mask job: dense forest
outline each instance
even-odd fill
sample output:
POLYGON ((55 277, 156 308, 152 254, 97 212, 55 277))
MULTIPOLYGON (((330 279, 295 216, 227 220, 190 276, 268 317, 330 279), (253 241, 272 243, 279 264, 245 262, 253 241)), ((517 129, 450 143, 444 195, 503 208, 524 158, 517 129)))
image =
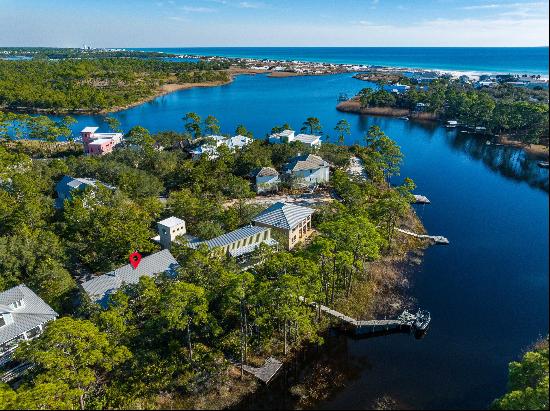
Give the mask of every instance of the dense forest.
POLYGON ((98 112, 128 105, 154 96, 163 84, 171 83, 228 82, 227 64, 212 62, 170 62, 158 59, 114 58, 94 59, 32 60, 14 61, 0 60, 0 109, 27 112, 37 111, 58 112, 98 112))
POLYGON ((0 55, 4 55, 8 58, 13 57, 17 58, 48 59, 65 59, 69 58, 76 59, 118 58, 157 58, 176 57, 174 54, 148 51, 109 49, 93 49, 71 48, 30 47, 0 47, 0 55))
MULTIPOLYGON (((50 323, 42 336, 17 348, 16 359, 36 364, 18 386, 0 385, 0 408, 32 409, 81 408, 133 408, 191 407, 197 399, 212 395, 219 401, 220 387, 237 385, 240 380, 231 363, 254 362, 273 354, 280 358, 306 343, 321 344, 324 324, 299 296, 335 307, 353 294, 357 287, 369 290, 361 304, 374 305, 374 263, 383 258, 400 259, 411 245, 394 236, 394 226, 412 215, 410 205, 413 182, 406 178, 402 186, 389 187, 388 177, 398 174, 402 156, 398 146, 376 126, 369 130, 363 147, 325 144, 315 152, 334 165, 329 187, 324 187, 338 199, 318 208, 314 220, 315 234, 308 243, 290 252, 260 247, 256 257, 261 263, 243 272, 231 258, 200 248, 195 250, 176 245, 172 250, 180 265, 177 278, 142 278, 138 285, 126 286, 112 296, 105 310, 89 303, 80 304, 79 279, 126 264, 129 253, 136 249, 146 255, 159 249, 150 239, 155 235, 155 221, 174 214, 186 220, 190 232, 206 239, 249 223, 262 207, 247 202, 255 195, 246 176, 260 166, 280 166, 295 155, 312 151, 300 143, 271 145, 260 139, 234 153, 220 146, 218 159, 192 161, 181 146, 196 135, 207 134, 218 122, 211 116, 204 120, 189 112, 182 127, 190 131, 152 134, 138 125, 127 133, 128 145, 102 157, 86 157, 65 148, 79 144, 44 142, 42 151, 16 137, 2 139, 0 150, 0 291, 24 282, 60 313, 60 319, 50 323), (94 178, 117 187, 113 190, 100 188, 75 195, 62 210, 54 210, 55 184, 64 175, 94 178), (344 171, 352 154, 362 158, 369 180, 354 178, 344 171)), ((25 123, 25 129, 40 129, 43 137, 64 132, 70 119, 47 123, 39 117, 19 116, 17 120, 25 123)), ((312 116, 303 125, 321 125, 312 116)), ((14 115, 6 116, 0 124, 11 124, 14 115)), ((336 128, 344 134, 346 127, 341 122, 336 128)), ((249 134, 242 125, 238 132, 249 134)))
POLYGON ((419 111, 426 111, 434 113, 443 120, 455 120, 462 124, 473 128, 478 127, 484 127, 489 133, 508 136, 526 144, 541 144, 548 145, 549 126, 548 119, 548 90, 533 90, 525 88, 519 88, 505 83, 492 87, 475 88, 471 85, 456 80, 442 79, 432 82, 429 86, 421 87, 412 86, 408 91, 398 94, 389 92, 381 88, 375 90, 371 88, 365 88, 358 95, 359 100, 362 108, 375 107, 391 107, 408 109, 412 112, 419 111))

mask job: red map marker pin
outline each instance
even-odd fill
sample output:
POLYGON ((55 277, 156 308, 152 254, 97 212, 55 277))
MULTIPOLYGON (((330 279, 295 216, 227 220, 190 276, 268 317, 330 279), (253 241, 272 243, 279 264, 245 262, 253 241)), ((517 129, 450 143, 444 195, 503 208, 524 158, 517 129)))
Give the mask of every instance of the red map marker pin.
POLYGON ((129 259, 130 263, 134 269, 136 269, 140 263, 142 257, 136 250, 134 253, 130 254, 129 259))

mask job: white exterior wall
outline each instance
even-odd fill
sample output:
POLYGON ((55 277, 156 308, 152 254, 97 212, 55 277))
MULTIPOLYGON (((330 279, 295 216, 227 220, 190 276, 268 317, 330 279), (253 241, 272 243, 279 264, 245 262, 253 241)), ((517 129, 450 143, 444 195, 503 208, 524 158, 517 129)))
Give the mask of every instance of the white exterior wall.
POLYGON ((160 243, 163 249, 170 249, 172 243, 176 238, 178 236, 186 234, 186 226, 184 221, 183 223, 175 226, 169 227, 159 223, 157 223, 159 235, 160 235, 160 243))
POLYGON ((315 170, 303 170, 297 171, 292 173, 292 177, 301 181, 312 184, 316 184, 325 183, 329 181, 329 167, 323 167, 315 170))
POLYGON ((269 191, 277 188, 277 184, 278 185, 280 181, 279 176, 259 176, 261 177, 256 177, 256 192, 259 193, 269 191))

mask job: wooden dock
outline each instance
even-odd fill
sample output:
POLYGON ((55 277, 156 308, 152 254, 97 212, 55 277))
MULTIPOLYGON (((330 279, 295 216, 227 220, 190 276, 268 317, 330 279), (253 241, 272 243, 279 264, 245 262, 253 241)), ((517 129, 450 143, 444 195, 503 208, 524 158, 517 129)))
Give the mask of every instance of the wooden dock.
POLYGON ((282 368, 283 363, 273 357, 269 357, 265 362, 262 367, 254 367, 247 365, 243 365, 243 370, 254 376, 266 384, 268 384, 278 372, 282 368))
MULTIPOLYGON (((307 303, 316 309, 319 309, 326 314, 341 321, 343 328, 352 332, 354 335, 361 336, 386 332, 397 331, 411 332, 412 331, 425 331, 425 329, 421 330, 417 330, 417 322, 420 317, 425 314, 419 310, 417 314, 412 314, 406 310, 395 319, 383 320, 362 320, 360 321, 339 312, 323 305, 308 302, 305 298, 300 296, 300 301, 307 303)), ((428 315, 428 324, 429 322, 429 313, 428 315)))
POLYGON ((404 234, 412 236, 418 238, 423 239, 427 239, 434 242, 435 244, 444 245, 448 245, 450 242, 446 237, 442 236, 434 236, 419 234, 417 234, 408 230, 403 229, 399 228, 396 228, 395 230, 404 234))
POLYGON ((416 194, 414 196, 415 199, 414 204, 429 204, 431 203, 429 199, 425 196, 416 194))

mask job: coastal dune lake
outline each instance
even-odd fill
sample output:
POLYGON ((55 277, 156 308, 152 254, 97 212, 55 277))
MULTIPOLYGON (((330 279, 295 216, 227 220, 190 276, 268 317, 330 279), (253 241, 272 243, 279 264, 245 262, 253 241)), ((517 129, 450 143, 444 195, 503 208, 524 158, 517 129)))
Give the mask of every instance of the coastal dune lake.
MULTIPOLYGON (((204 117, 211 114, 219 118, 223 133, 232 133, 238 124, 244 124, 258 138, 264 138, 272 127, 288 122, 297 130, 308 116, 318 116, 327 134, 334 136, 333 128, 340 118, 350 121, 352 134, 345 143, 361 142, 370 125, 377 125, 400 145, 405 157, 401 175, 393 180, 398 183, 405 177, 411 177, 417 185, 416 193, 427 196, 432 204, 416 208, 429 234, 446 236, 450 241, 450 246, 434 246, 426 250, 422 264, 409 272, 410 287, 405 293, 415 299, 417 306, 431 311, 432 321, 428 333, 421 341, 402 334, 359 340, 338 336, 329 337, 321 352, 331 356, 346 376, 343 387, 336 389, 329 399, 314 406, 323 408, 360 409, 372 407, 375 400, 387 394, 403 408, 485 408, 506 389, 507 364, 538 338, 548 333, 548 227, 549 223, 548 170, 538 168, 534 159, 530 159, 517 149, 486 145, 483 139, 449 130, 434 123, 419 123, 397 119, 339 113, 335 108, 339 93, 353 95, 368 84, 345 74, 325 76, 272 78, 262 75, 236 77, 234 82, 225 86, 184 90, 160 97, 148 103, 112 115, 120 120, 125 131, 136 125, 144 126, 153 132, 161 130, 182 130, 184 113, 193 111, 204 117)), ((285 389, 285 381, 275 381, 272 386, 240 405, 244 407, 280 408, 294 406, 293 398, 285 389)), ((96 125, 107 131, 101 116, 77 116, 78 122, 74 129, 96 125)))

